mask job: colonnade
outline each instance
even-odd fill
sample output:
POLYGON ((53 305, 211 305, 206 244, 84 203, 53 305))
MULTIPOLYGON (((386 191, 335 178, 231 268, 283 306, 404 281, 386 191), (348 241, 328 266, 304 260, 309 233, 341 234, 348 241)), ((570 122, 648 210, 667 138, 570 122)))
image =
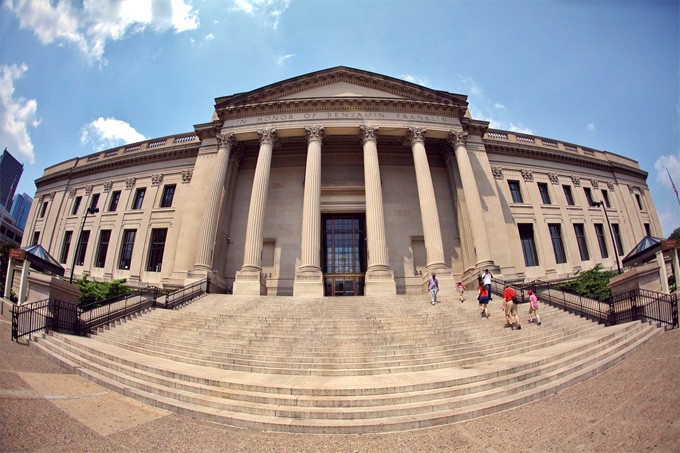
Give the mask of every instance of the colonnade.
MULTIPOLYGON (((324 285, 321 264, 321 173, 322 147, 325 129, 322 125, 306 126, 307 150, 302 221, 300 265, 295 274, 294 295, 323 297, 324 285)), ((396 295, 394 275, 389 263, 385 226, 382 188, 378 155, 378 127, 361 125, 360 129, 363 151, 367 246, 368 250, 365 295, 396 295)), ((273 147, 277 134, 276 129, 270 128, 257 131, 261 139, 251 194, 242 268, 236 273, 233 289, 234 294, 255 295, 266 295, 266 281, 262 273, 261 260, 264 221, 273 147)), ((411 142, 426 252, 428 274, 436 272, 440 281, 452 280, 451 271, 446 263, 436 198, 425 146, 426 128, 408 127, 407 132, 411 142)), ((199 239, 195 269, 211 269, 218 214, 231 150, 234 143, 234 134, 219 134, 218 149, 215 169, 210 184, 202 231, 199 239)), ((483 225, 483 210, 466 144, 467 133, 452 131, 450 135, 459 169, 469 216, 474 225, 483 225)), ((489 242, 484 228, 472 228, 478 261, 490 261, 489 242)))

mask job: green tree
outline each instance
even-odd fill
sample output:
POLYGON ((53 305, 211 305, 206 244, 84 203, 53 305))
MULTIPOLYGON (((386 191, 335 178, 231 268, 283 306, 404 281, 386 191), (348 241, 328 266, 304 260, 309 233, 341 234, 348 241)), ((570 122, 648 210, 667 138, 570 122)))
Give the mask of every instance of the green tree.
POLYGON ((125 279, 115 280, 108 282, 100 282, 89 280, 87 275, 85 275, 76 282, 81 292, 81 296, 78 301, 79 305, 84 305, 102 301, 114 297, 126 295, 131 292, 130 288, 125 284, 126 280, 125 279))
POLYGON ((594 268, 586 271, 580 271, 576 274, 577 278, 573 281, 557 285, 557 289, 577 294, 582 296, 601 301, 607 301, 611 299, 611 292, 607 285, 612 277, 617 275, 617 271, 604 271, 601 264, 597 264, 594 268))
POLYGON ((668 238, 668 239, 675 240, 680 244, 680 227, 679 227, 675 229, 668 238))

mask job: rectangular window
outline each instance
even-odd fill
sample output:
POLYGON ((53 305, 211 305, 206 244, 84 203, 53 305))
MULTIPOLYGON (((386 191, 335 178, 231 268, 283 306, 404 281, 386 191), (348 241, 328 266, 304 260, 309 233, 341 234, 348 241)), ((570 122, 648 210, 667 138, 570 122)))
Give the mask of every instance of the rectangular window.
POLYGON ((134 197, 132 209, 134 210, 138 210, 142 208, 146 189, 144 188, 140 188, 136 190, 135 197, 134 197))
POLYGON ((77 250, 76 265, 83 265, 89 239, 90 231, 82 231, 80 237, 79 244, 78 242, 77 250))
POLYGON ((621 256, 624 254, 623 251, 623 246, 621 236, 620 229, 618 224, 613 224, 611 225, 613 232, 614 236, 614 240, 616 245, 618 255, 621 256))
POLYGON ((602 190, 602 197, 605 204, 606 208, 611 208, 611 205, 609 197, 608 192, 607 190, 602 190))
POLYGON ((42 206, 41 209, 39 217, 42 219, 45 216, 48 204, 48 203, 49 202, 45 201, 42 206))
POLYGON ((581 259, 583 261, 589 261, 589 253, 585 236, 584 224, 574 224, 574 229, 579 250, 581 259))
POLYGON ((594 205, 594 201, 592 197, 592 192, 590 188, 584 187, 584 192, 586 197, 587 203, 588 206, 592 206, 594 205))
POLYGON ((516 203, 523 203, 523 200, 521 192, 520 187, 519 181, 509 180, 508 182, 510 191, 511 193, 512 201, 516 203))
POLYGON ((119 269, 130 269, 131 261, 133 250, 136 232, 136 230, 124 230, 123 235, 123 240, 121 246, 119 261, 119 269))
POLYGON ((567 263, 565 251, 561 234, 561 224, 549 224, 549 228, 551 239, 556 261, 557 264, 567 263))
POLYGON ((161 202, 160 208, 164 208, 171 207, 173 201, 176 185, 166 185, 163 190, 161 202))
POLYGON ((539 265, 534 237, 533 224, 518 224, 519 235, 523 252, 525 264, 528 267, 539 265))
POLYGON ((637 204, 640 210, 644 210, 640 194, 637 194, 636 192, 635 196, 637 204))
POLYGON ((603 224, 594 224, 596 236, 601 254, 602 259, 608 258, 608 249, 606 243, 604 228, 603 224))
POLYGON ((100 195, 98 194, 93 194, 91 198, 90 206, 90 210, 91 209, 97 208, 100 195))
POLYGON ((567 205, 571 206, 575 205, 574 200, 572 193, 571 186, 567 185, 562 185, 565 196, 567 204, 567 205))
POLYGON ((100 234, 95 261, 94 267, 101 268, 105 267, 105 265, 111 233, 111 230, 101 230, 100 234))
POLYGON ((112 212, 116 211, 120 198, 121 191, 114 191, 113 193, 112 191, 111 199, 109 205, 109 211, 112 212))
POLYGON ((167 229, 152 229, 147 266, 147 271, 154 272, 160 272, 162 264, 163 256, 167 233, 167 229))
POLYGON ((645 232, 647 236, 652 236, 651 232, 651 228, 649 223, 645 223, 644 226, 645 232))
POLYGON ((545 183, 538 183, 538 187, 539 191, 543 204, 551 204, 550 195, 549 196, 548 185, 545 183))
POLYGON ((60 263, 65 264, 67 261, 70 245, 72 238, 72 231, 66 231, 64 236, 64 240, 62 246, 60 257, 60 263))
POLYGON ((33 235, 32 245, 37 245, 39 242, 40 233, 39 231, 35 231, 33 235))
POLYGON ((79 196, 75 198, 72 208, 71 215, 76 215, 78 211, 82 198, 83 197, 79 196))

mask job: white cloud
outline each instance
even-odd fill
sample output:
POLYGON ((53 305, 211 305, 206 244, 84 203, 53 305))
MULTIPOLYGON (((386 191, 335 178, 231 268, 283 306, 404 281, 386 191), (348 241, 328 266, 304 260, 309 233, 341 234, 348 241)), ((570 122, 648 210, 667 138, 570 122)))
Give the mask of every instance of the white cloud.
POLYGON ((215 37, 213 33, 208 33, 201 41, 197 41, 193 38, 190 39, 192 46, 202 47, 206 45, 215 39, 215 37))
POLYGON ((430 87, 428 79, 410 75, 406 74, 401 76, 402 79, 412 83, 413 83, 430 88, 428 87, 430 87))
POLYGON ((593 131, 597 128, 596 127, 594 123, 588 123, 586 127, 587 127, 587 130, 592 131, 593 131))
POLYGON ((500 103, 495 103, 494 106, 495 109, 500 110, 507 110, 506 106, 500 103))
POLYGON ((81 136, 80 140, 82 144, 93 147, 97 151, 116 147, 124 144, 137 142, 145 140, 144 136, 138 132, 129 123, 113 118, 105 118, 99 117, 83 127, 81 131, 81 136))
POLYGON ((241 12, 258 19, 266 25, 271 25, 273 29, 277 30, 280 19, 290 5, 291 0, 234 0, 233 7, 229 10, 236 12, 241 12))
POLYGON ((277 59, 277 63, 282 66, 284 62, 289 59, 293 58, 296 55, 294 54, 288 54, 283 56, 282 56, 277 59))
POLYGON ((199 28, 198 12, 194 10, 191 4, 185 0, 86 0, 74 4, 73 0, 7 0, 5 6, 17 16, 21 29, 31 29, 41 42, 46 45, 55 43, 59 45, 66 43, 75 45, 89 60, 105 63, 104 53, 107 42, 123 39, 127 36, 144 30, 148 27, 157 32, 164 32, 171 29, 178 33, 199 28))
POLYGON ((18 160, 26 161, 32 165, 35 161, 34 149, 28 129, 37 127, 39 123, 37 116, 37 101, 33 99, 15 98, 14 93, 14 81, 21 79, 28 69, 27 65, 23 64, 19 66, 15 65, 9 66, 3 64, 0 68, 0 137, 2 146, 7 148, 18 160))

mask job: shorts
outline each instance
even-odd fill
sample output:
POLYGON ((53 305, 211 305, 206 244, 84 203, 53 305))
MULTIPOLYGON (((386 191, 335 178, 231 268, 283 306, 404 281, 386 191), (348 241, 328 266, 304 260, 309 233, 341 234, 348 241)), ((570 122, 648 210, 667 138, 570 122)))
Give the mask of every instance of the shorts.
POLYGON ((538 307, 534 308, 530 305, 529 308, 529 314, 537 314, 538 312, 538 307))
POLYGON ((489 302, 489 297, 487 296, 481 296, 478 298, 480 306, 481 305, 487 305, 489 302))
POLYGON ((517 306, 514 302, 510 301, 506 301, 506 308, 505 312, 507 316, 516 316, 517 314, 517 306))

